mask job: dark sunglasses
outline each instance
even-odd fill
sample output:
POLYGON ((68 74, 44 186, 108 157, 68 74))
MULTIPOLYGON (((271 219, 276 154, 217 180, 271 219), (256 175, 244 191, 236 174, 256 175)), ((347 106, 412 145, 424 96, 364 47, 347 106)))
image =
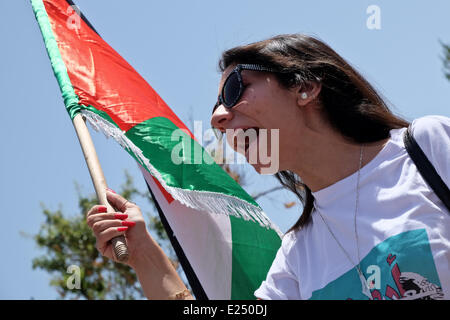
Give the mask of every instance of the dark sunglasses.
POLYGON ((247 70, 269 72, 277 72, 276 70, 262 66, 254 64, 238 64, 228 76, 224 83, 220 94, 219 95, 218 100, 214 106, 212 113, 216 110, 219 105, 223 105, 228 108, 233 108, 239 100, 245 88, 244 87, 242 78, 241 73, 242 70, 247 70))

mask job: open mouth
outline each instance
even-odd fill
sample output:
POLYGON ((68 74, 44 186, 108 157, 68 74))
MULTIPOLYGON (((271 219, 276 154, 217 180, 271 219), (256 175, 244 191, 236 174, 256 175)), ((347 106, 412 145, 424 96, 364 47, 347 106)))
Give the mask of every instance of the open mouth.
POLYGON ((243 155, 247 155, 250 149, 255 149, 257 146, 258 139, 260 131, 260 128, 256 127, 250 127, 248 128, 244 128, 236 129, 234 133, 234 142, 235 150, 243 155))
POLYGON ((259 132, 260 128, 256 127, 252 127, 244 130, 245 142, 245 154, 247 154, 251 145, 256 142, 257 142, 259 136, 259 132))
POLYGON ((226 129, 226 135, 228 143, 234 150, 236 152, 248 157, 249 153, 254 158, 257 153, 259 140, 261 131, 260 132, 261 128, 257 127, 240 127, 242 128, 230 129, 226 129))
MULTIPOLYGON (((272 174, 278 170, 279 158, 279 146, 278 142, 279 136, 278 129, 268 129, 257 127, 249 127, 245 128, 227 129, 226 134, 228 145, 233 148, 235 152, 245 157, 247 163, 251 165, 259 172, 263 174, 272 174)), ((244 160, 238 157, 237 160, 241 161, 244 160)), ((242 164, 244 162, 238 162, 242 164)))

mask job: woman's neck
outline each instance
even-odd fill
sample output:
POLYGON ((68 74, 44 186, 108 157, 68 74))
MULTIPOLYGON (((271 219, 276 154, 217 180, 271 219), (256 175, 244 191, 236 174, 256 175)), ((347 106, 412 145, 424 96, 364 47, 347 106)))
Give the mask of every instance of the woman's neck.
MULTIPOLYGON (((349 176, 358 171, 360 163, 361 148, 362 144, 353 143, 349 142, 339 134, 334 132, 329 132, 325 134, 319 134, 315 132, 310 132, 308 137, 303 136, 302 142, 307 142, 297 146, 302 151, 292 152, 293 157, 290 162, 292 164, 288 170, 295 172, 310 189, 313 193, 333 184, 349 176)), ((371 161, 383 148, 389 139, 385 139, 377 142, 364 145, 362 161, 362 167, 371 161)))

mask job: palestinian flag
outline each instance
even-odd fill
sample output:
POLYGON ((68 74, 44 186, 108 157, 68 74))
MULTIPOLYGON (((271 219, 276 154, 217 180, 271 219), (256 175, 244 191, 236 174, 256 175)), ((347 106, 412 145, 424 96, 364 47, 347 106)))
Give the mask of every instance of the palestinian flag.
POLYGON ((68 0, 30 0, 42 34, 48 54, 68 112, 72 119, 80 112, 95 129, 115 139, 139 164, 167 231, 196 297, 200 299, 254 299, 253 292, 265 278, 281 242, 279 231, 270 221, 255 201, 219 166, 214 162, 206 151, 198 144, 193 135, 148 83, 116 52, 105 42, 72 2, 68 0), (172 161, 172 154, 175 147, 183 162, 172 161), (172 134, 175 130, 182 131, 174 141, 172 134), (195 161, 199 155, 205 161, 195 161))

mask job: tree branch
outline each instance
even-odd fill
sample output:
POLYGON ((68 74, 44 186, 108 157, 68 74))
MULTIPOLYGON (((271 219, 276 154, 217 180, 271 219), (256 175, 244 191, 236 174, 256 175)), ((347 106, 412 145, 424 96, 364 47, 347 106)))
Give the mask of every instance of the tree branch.
POLYGON ((259 193, 253 196, 252 196, 254 200, 258 199, 258 198, 266 195, 272 192, 283 189, 285 187, 281 186, 276 186, 276 187, 269 189, 265 191, 259 193))

